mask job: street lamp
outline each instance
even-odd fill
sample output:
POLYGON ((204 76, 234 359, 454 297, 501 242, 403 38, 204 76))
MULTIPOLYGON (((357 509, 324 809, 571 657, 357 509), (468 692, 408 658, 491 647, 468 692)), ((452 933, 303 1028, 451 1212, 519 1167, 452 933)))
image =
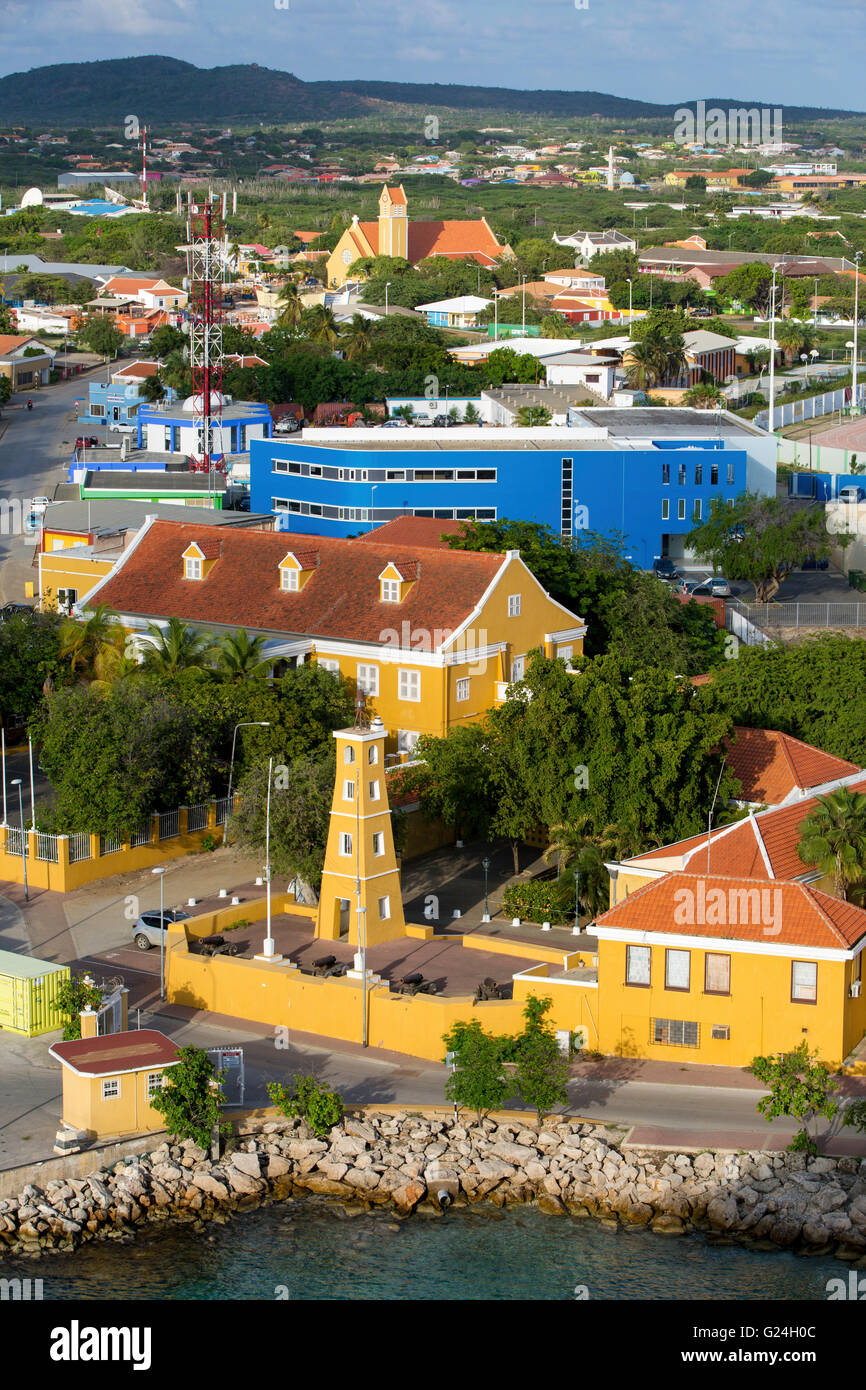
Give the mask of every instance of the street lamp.
POLYGON ((268 787, 266 809, 266 860, 265 869, 266 891, 266 936, 261 954, 256 956, 256 959, 278 964, 282 959, 282 955, 275 954, 275 945, 272 935, 271 906, 270 830, 270 813, 273 757, 270 757, 268 767, 268 787))
POLYGON ((484 873, 484 892, 485 906, 482 921, 486 923, 490 921, 488 894, 488 874, 490 866, 490 861, 486 856, 482 861, 482 866, 484 873))
POLYGON ((632 289, 633 281, 629 277, 627 282, 629 287, 629 322, 631 325, 632 317, 632 289))
POLYGON ((773 264, 772 271, 771 302, 771 313, 769 343, 770 356, 769 413, 768 425, 770 433, 774 433, 775 379, 775 330, 776 308, 775 298, 776 292, 776 272, 783 268, 783 262, 773 264))
POLYGON ((270 727, 270 721, 242 721, 234 726, 227 800, 226 815, 224 823, 223 846, 227 841, 227 829, 229 816, 231 808, 232 782, 237 730, 241 727, 255 726, 270 727))
POLYGON ((852 370, 852 408, 856 414, 858 408, 858 386, 857 382, 858 352, 859 300, 859 268, 863 253, 859 251, 855 255, 855 290, 854 323, 853 357, 852 370))
POLYGON ((370 520, 370 529, 372 530, 375 524, 374 519, 374 494, 378 484, 371 485, 371 497, 370 520))
POLYGON ((160 999, 165 1000, 165 983, 164 960, 165 936, 164 897, 164 876, 166 871, 164 866, 151 869, 152 873, 159 876, 160 882, 160 999))
POLYGON ((388 300, 388 291, 392 282, 386 282, 385 289, 385 313, 387 317, 389 313, 388 300))
POLYGON ((575 889, 575 903, 576 925, 579 929, 580 926, 579 915, 580 910, 579 895, 579 881, 580 877, 579 870, 575 869, 574 871, 575 889))
POLYGON ((524 275, 522 278, 522 336, 525 336, 525 313, 526 309, 525 290, 526 281, 527 277, 524 275))
POLYGON ((29 901, 29 895, 27 877, 27 848, 25 836, 23 812, 22 779, 18 778, 11 781, 11 786, 18 786, 20 835, 22 864, 23 868, 23 881, 25 902, 29 901))

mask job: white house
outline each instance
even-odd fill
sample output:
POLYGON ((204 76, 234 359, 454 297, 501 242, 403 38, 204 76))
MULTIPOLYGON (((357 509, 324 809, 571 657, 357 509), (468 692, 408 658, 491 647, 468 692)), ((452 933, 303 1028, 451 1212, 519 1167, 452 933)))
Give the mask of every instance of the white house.
POLYGON ((559 237, 555 232, 552 239, 556 245, 573 247, 581 260, 587 262, 597 254, 617 250, 625 250, 637 253, 637 240, 613 229, 600 232, 578 231, 566 237, 559 237))

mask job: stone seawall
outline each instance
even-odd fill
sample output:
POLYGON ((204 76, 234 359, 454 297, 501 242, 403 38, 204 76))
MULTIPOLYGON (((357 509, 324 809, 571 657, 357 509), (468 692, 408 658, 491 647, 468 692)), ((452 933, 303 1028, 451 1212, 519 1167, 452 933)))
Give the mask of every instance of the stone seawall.
POLYGON ((688 1154, 624 1147, 624 1130, 554 1116, 540 1128, 532 1121, 434 1117, 401 1111, 349 1117, 325 1139, 315 1138, 301 1120, 250 1120, 216 1162, 192 1141, 159 1144, 153 1150, 81 1178, 52 1179, 0 1201, 0 1257, 33 1257, 72 1250, 94 1239, 130 1239, 144 1227, 159 1220, 203 1224, 268 1201, 312 1194, 366 1207, 389 1206, 405 1217, 419 1207, 430 1212, 485 1201, 498 1205, 532 1202, 547 1212, 603 1218, 672 1235, 695 1229, 853 1260, 866 1257, 866 1161, 850 1158, 808 1160, 798 1154, 707 1152, 688 1154))

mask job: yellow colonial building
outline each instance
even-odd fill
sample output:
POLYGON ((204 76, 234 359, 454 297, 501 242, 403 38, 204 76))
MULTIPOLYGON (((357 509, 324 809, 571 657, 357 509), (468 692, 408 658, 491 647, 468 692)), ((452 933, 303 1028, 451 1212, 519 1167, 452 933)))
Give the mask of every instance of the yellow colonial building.
POLYGON ((155 1029, 83 1037, 53 1044, 49 1051, 61 1063, 63 1082, 63 1124, 69 1128, 86 1133, 89 1139, 118 1137, 165 1129, 165 1119, 152 1105, 153 1096, 162 1088, 165 1071, 179 1063, 177 1046, 165 1035, 155 1029))
POLYGON ((309 660, 350 681, 384 722, 387 754, 410 753, 421 735, 443 736, 456 725, 479 720, 488 708, 503 700, 509 683, 522 678, 530 650, 569 660, 581 654, 586 627, 582 619, 551 598, 515 551, 497 554, 449 550, 431 536, 429 518, 403 518, 355 540, 229 529, 205 536, 198 526, 149 520, 106 578, 91 590, 88 604, 105 603, 117 611, 135 646, 144 651, 150 624, 165 625, 172 615, 216 637, 243 627, 251 636, 262 636, 274 675, 309 660))
POLYGON ((354 215, 351 225, 343 233, 327 263, 328 286, 340 286, 349 278, 352 265, 359 260, 382 256, 404 259, 414 266, 431 256, 443 256, 451 260, 468 260, 482 266, 491 266, 504 258, 514 258, 510 245, 500 243, 484 217, 474 220, 441 220, 409 221, 408 201, 402 185, 396 187, 384 185, 379 200, 377 221, 361 221, 354 215))

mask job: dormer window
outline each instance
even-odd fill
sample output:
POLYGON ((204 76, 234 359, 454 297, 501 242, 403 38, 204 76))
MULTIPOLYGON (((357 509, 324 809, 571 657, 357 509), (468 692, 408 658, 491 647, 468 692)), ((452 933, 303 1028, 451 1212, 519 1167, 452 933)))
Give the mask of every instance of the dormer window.
POLYGON ((201 580, 202 576, 202 562, 200 558, 194 557, 189 557, 185 559, 185 578, 191 580, 201 580))
POLYGON ((206 579, 221 555, 221 543, 218 539, 208 538, 200 541, 192 541, 182 553, 182 557, 184 564, 184 578, 188 580, 199 581, 206 579))
POLYGON ((401 561, 399 566, 392 560, 378 576, 380 587, 380 601, 387 603, 402 603, 420 577, 420 561, 401 561))
POLYGON ((383 579, 381 582, 381 598, 383 602, 397 603, 400 599, 400 584, 398 580, 392 579, 383 579))
POLYGON ((298 551, 287 553, 279 563, 280 585, 281 592, 294 593, 301 592, 314 573, 319 563, 319 551, 298 551))
POLYGON ((281 589, 285 591, 297 592, 299 587, 299 572, 295 569, 284 568, 280 570, 281 580, 281 589))

